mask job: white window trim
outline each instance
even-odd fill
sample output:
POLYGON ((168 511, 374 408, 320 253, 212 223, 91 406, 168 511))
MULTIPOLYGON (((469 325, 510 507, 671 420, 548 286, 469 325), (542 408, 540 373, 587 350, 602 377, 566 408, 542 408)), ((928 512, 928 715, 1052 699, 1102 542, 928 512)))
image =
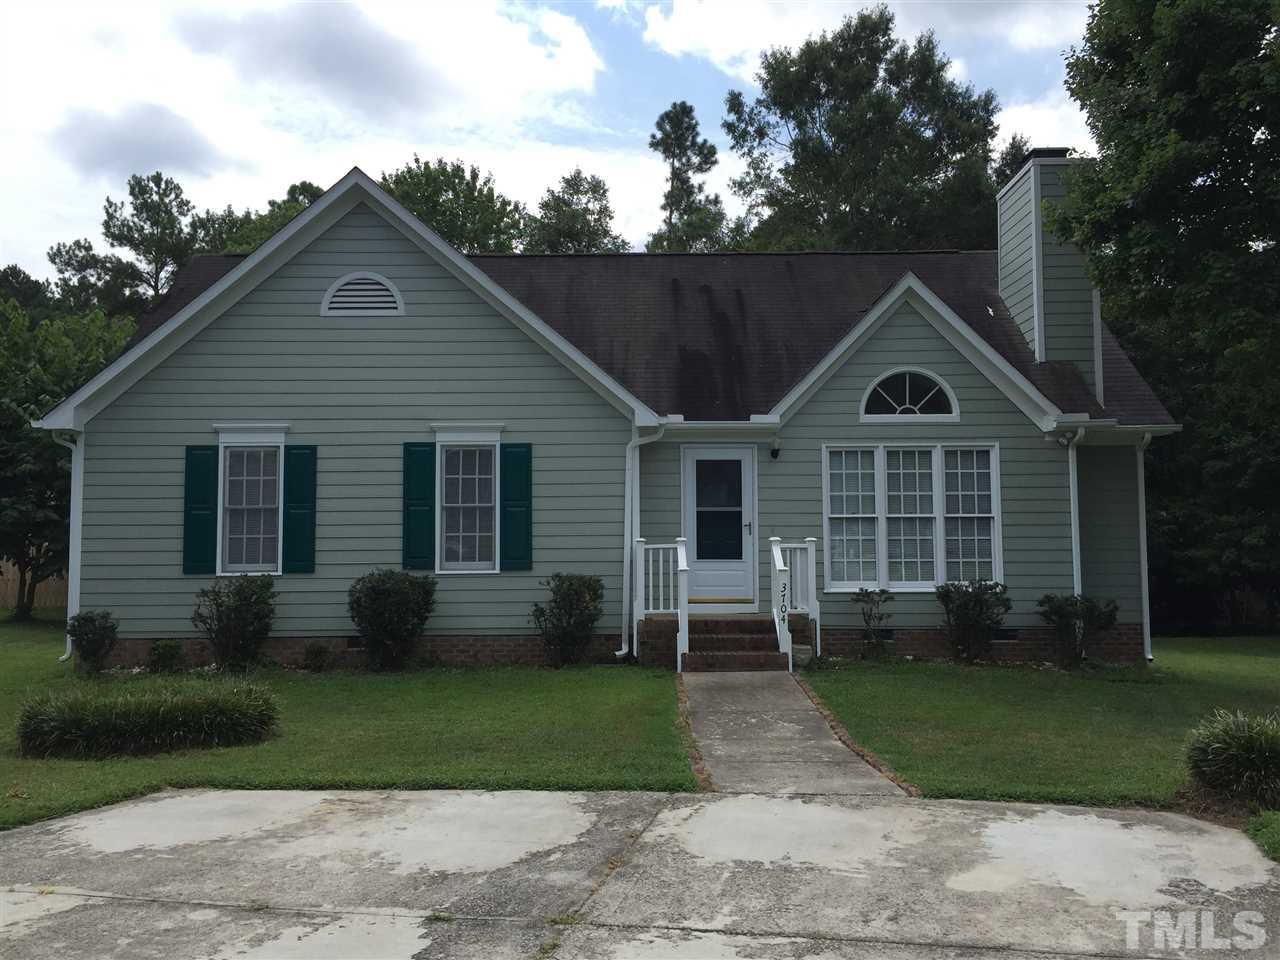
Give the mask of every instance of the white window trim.
POLYGON ((945 470, 943 459, 943 449, 986 449, 991 451, 992 510, 993 526, 992 549, 993 580, 1003 583, 1003 522, 1001 496, 1000 447, 998 441, 966 441, 929 440, 925 441, 825 442, 820 447, 820 467, 822 479, 821 527, 823 536, 823 552, 822 576, 824 593, 854 593, 861 589, 887 589, 895 593, 931 593, 946 580, 945 555, 945 470), (934 523, 935 580, 891 584, 888 579, 886 449, 932 449, 933 486, 935 496, 934 523), (874 452, 876 477, 877 581, 834 581, 830 580, 829 551, 831 533, 829 452, 833 450, 869 450, 874 452))
POLYGON ((332 283, 323 296, 320 314, 327 317, 403 316, 405 312, 403 297, 397 286, 385 276, 371 271, 355 271, 342 276, 332 283), (392 294, 396 303, 395 310, 331 310, 330 303, 335 293, 346 283, 358 279, 371 279, 383 284, 392 294))
POLYGON ((248 576, 281 576, 284 533, 283 526, 284 450, 288 423, 214 423, 213 428, 218 434, 217 537, 215 575, 221 577, 248 576), (228 570, 224 568, 224 539, 226 455, 228 448, 247 447, 276 447, 277 453, 277 548, 274 570, 228 570))
POLYGON ((960 418, 960 408, 956 394, 945 379, 928 369, 916 366, 900 366, 885 371, 868 384, 861 398, 859 406, 859 422, 873 424, 930 423, 945 423, 958 422, 960 418), (930 378, 939 384, 949 401, 952 412, 948 414, 869 414, 865 412, 867 403, 876 387, 886 379, 899 373, 916 373, 930 378))
POLYGON ((444 576, 493 575, 501 573, 501 493, 501 432, 503 424, 442 424, 431 424, 435 432, 435 452, 436 456, 435 477, 435 574, 444 576), (491 569, 444 569, 443 486, 444 451, 445 447, 489 447, 493 449, 494 477, 494 563, 491 569))

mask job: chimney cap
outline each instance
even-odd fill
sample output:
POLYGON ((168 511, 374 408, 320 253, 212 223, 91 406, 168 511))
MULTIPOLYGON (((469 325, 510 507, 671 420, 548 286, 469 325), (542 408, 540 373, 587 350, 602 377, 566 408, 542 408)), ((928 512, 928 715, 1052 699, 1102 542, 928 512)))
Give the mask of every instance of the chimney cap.
POLYGON ((1071 148, 1063 147, 1041 148, 1034 148, 1029 151, 1027 155, 1027 160, 1038 159, 1067 159, 1071 148))

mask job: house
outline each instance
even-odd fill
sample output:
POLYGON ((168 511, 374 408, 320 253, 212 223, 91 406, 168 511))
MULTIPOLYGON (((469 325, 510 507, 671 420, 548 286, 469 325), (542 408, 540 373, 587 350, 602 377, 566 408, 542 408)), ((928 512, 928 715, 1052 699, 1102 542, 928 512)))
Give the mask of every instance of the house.
POLYGON ((1043 593, 1082 593, 1119 602, 1120 620, 1104 651, 1120 661, 1150 657, 1142 451, 1151 440, 1179 429, 1106 328, 1080 254, 1046 234, 1040 203, 1060 192, 1066 151, 1038 151, 999 195, 999 251, 958 252, 535 256, 462 256, 356 168, 252 255, 195 258, 122 356, 37 423, 74 449, 70 609, 110 608, 134 657, 151 638, 190 637, 194 593, 217 576, 261 572, 278 576, 277 653, 285 657, 317 639, 343 646, 353 632, 345 601, 352 579, 378 566, 435 572, 441 584, 426 646, 446 663, 539 659, 528 612, 555 570, 602 575, 608 600, 599 651, 680 666, 787 665, 798 633, 832 653, 850 649, 861 625, 848 594, 864 586, 891 589, 898 650, 926 654, 939 646, 936 584, 950 578, 1004 581, 1013 601, 1001 655, 1040 657, 1049 636, 1035 608, 1043 593))

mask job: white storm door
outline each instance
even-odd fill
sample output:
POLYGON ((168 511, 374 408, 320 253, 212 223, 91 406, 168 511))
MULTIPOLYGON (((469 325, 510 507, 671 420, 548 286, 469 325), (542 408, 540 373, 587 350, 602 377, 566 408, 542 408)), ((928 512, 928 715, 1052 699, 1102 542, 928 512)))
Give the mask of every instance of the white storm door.
POLYGON ((683 447, 682 454, 682 526, 686 537, 690 570, 689 599, 706 609, 711 606, 753 610, 756 600, 756 563, 755 456, 753 447, 683 447))

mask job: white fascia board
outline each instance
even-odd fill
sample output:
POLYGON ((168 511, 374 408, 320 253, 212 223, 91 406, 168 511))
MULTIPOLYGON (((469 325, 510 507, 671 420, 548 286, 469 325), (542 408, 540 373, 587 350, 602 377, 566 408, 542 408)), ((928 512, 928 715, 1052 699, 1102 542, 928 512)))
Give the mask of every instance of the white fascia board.
POLYGON ((652 426, 660 422, 657 414, 515 299, 391 197, 360 169, 355 168, 243 261, 193 301, 32 425, 44 429, 81 429, 90 418, 189 339, 318 233, 363 201, 379 208, 411 239, 445 265, 462 282, 526 333, 622 412, 630 414, 637 425, 652 426))
POLYGON ((866 314, 840 342, 771 410, 769 415, 785 422, 817 391, 882 324, 902 303, 910 303, 956 349, 1041 429, 1050 430, 1063 415, 1062 411, 980 337, 914 274, 908 271, 866 314))

